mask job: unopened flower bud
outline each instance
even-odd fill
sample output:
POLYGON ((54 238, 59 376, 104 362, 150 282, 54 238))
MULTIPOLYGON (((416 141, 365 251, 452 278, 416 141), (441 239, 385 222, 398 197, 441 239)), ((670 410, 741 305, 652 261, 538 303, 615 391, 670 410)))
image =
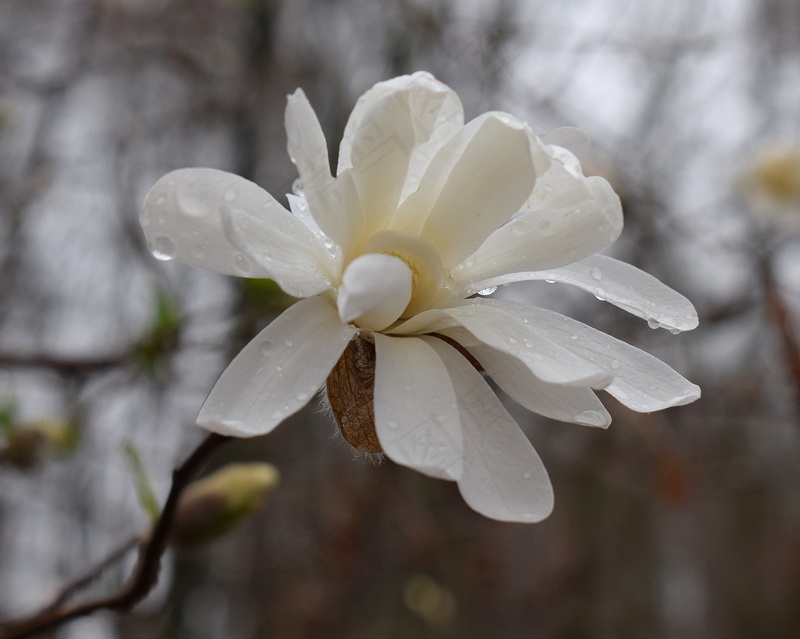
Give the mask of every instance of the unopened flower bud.
POLYGON ((226 466, 208 476, 193 483, 186 489, 178 504, 171 539, 176 546, 188 546, 200 544, 216 538, 228 532, 259 508, 279 482, 279 472, 273 465, 266 463, 235 463, 226 466))
POLYGON ((23 469, 29 469, 44 461, 47 457, 66 448, 69 437, 70 429, 69 425, 61 421, 49 419, 43 419, 13 426, 7 436, 5 447, 2 452, 2 459, 14 466, 23 469))

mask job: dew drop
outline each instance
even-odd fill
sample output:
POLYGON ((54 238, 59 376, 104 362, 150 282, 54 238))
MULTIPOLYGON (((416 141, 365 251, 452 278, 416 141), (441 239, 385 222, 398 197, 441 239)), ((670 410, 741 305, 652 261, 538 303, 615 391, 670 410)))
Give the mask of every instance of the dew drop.
POLYGON ((293 194, 302 197, 304 196, 304 189, 302 181, 299 177, 293 182, 291 190, 293 194))
POLYGON ((545 282, 549 284, 555 284, 555 281, 553 280, 546 279, 545 282))
POLYGON ((518 342, 519 341, 515 338, 511 336, 508 337, 508 342, 511 344, 517 344, 518 342))
POLYGON ((177 204, 183 214, 190 217, 202 217, 207 216, 211 212, 208 202, 189 193, 182 191, 178 191, 177 196, 177 204))
POLYGON ((249 275, 252 271, 252 264, 245 256, 241 254, 237 254, 234 259, 234 265, 236 269, 240 274, 245 275, 249 275))
POLYGON ((600 269, 596 267, 593 267, 590 272, 593 279, 598 281, 602 279, 603 275, 600 269))
POLYGON ((575 334, 571 334, 573 335, 570 335, 570 340, 577 340, 578 338, 579 337, 575 334))
POLYGON ((150 244, 150 249, 153 256, 157 259, 163 261, 168 261, 174 259, 176 252, 176 247, 172 240, 165 236, 156 236, 150 244))
POLYGON ((309 397, 309 393, 305 392, 300 392, 296 395, 296 399, 301 402, 306 401, 309 397))
POLYGON ((478 291, 478 295, 485 296, 491 295, 493 293, 497 290, 496 286, 492 287, 489 287, 478 291))
POLYGON ((292 347, 294 344, 292 340, 290 339, 285 339, 284 341, 284 345, 287 347, 292 347))
POLYGON ((230 187, 224 192, 224 199, 229 202, 231 202, 235 200, 237 196, 237 193, 235 189, 236 188, 230 187))
POLYGON ((680 333, 681 331, 680 329, 676 328, 670 328, 668 329, 671 334, 676 335, 680 333))
POLYGON ((660 323, 655 319, 654 318, 650 318, 646 320, 648 325, 651 329, 656 329, 660 327, 660 323))

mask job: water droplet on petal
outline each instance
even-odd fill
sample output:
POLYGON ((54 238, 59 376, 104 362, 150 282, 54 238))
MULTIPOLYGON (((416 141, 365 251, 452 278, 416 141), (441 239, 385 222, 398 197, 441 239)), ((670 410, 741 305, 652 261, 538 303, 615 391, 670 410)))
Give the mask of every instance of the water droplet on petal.
POLYGON ((276 409, 271 415, 271 419, 278 420, 279 420, 283 418, 285 413, 280 409, 276 409))
POLYGON ((293 341, 289 339, 284 340, 285 347, 292 347, 293 345, 293 341))
POLYGON ((655 319, 654 318, 650 318, 646 320, 648 325, 651 329, 656 329, 660 327, 660 323, 655 319))
POLYGON ((157 198, 156 202, 158 205, 162 205, 165 204, 166 200, 166 196, 164 195, 162 195, 157 198))
POLYGON ((241 254, 237 254, 234 259, 234 264, 235 268, 240 274, 244 275, 248 275, 252 272, 253 268, 251 263, 245 256, 241 254))
POLYGON ((549 284, 555 284, 555 281, 554 280, 550 280, 546 279, 545 282, 549 284))
POLYGON ((305 392, 299 392, 296 396, 297 400, 302 402, 307 400, 310 396, 309 393, 305 392))
POLYGON ((150 244, 150 249, 153 256, 157 259, 163 261, 168 261, 174 259, 176 252, 176 247, 172 240, 165 236, 156 236, 150 244))
POLYGON ((515 338, 511 336, 508 337, 508 342, 511 344, 517 344, 518 340, 515 338))
POLYGON ((496 285, 493 287, 489 287, 485 289, 478 291, 478 295, 483 296, 487 296, 493 294, 497 289, 496 285))
POLYGON ((591 269, 591 276, 593 279, 598 281, 602 279, 603 275, 600 269, 596 267, 595 267, 591 269))
POLYGON ((531 477, 532 476, 532 472, 530 471, 526 471, 522 473, 523 478, 527 479, 531 477))
POLYGON ((575 416, 575 421, 581 424, 593 426, 601 426, 605 425, 607 420, 601 412, 594 410, 587 410, 575 416))
POLYGON ((302 181, 299 177, 292 183, 292 193, 298 196, 304 197, 304 189, 302 181))
POLYGON ((577 340, 578 338, 579 337, 575 334, 571 334, 573 335, 570 335, 570 340, 577 340))

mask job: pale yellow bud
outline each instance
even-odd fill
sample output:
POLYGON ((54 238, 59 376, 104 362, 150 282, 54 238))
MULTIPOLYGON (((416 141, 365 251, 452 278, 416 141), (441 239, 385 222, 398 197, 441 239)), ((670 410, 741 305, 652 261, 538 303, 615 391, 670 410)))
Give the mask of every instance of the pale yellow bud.
POLYGON ((24 469, 29 469, 42 462, 50 456, 68 448, 72 431, 69 424, 57 420, 43 419, 13 426, 7 436, 5 447, 2 451, 2 459, 14 466, 24 469))
POLYGON ((796 147, 766 149, 758 155, 742 180, 742 189, 745 197, 754 213, 787 223, 800 228, 800 148, 796 147))
POLYGON ((220 469, 210 475, 191 484, 185 491, 178 504, 171 540, 177 546, 189 546, 206 542, 225 534, 258 509, 265 501, 279 482, 279 472, 273 465, 266 463, 233 463, 220 469))

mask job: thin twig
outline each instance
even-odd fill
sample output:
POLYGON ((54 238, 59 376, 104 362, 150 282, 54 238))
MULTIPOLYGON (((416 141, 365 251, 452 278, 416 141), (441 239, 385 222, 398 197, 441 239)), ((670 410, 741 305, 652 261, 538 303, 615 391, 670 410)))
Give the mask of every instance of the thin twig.
POLYGON ((769 257, 765 256, 760 261, 760 271, 766 307, 770 318, 778 329, 782 342, 783 352, 788 364, 792 381, 795 400, 798 413, 800 413, 800 346, 792 317, 779 292, 769 257))
POLYGON ((178 502, 183 491, 204 465, 213 452, 231 438, 216 434, 210 434, 193 452, 182 465, 173 472, 172 487, 160 517, 153 530, 140 547, 138 563, 127 583, 114 595, 72 604, 65 603, 55 606, 51 604, 27 618, 0 624, 3 639, 21 639, 77 618, 86 616, 100 610, 125 611, 143 599, 157 583, 160 570, 160 560, 166 548, 173 523, 178 502))

